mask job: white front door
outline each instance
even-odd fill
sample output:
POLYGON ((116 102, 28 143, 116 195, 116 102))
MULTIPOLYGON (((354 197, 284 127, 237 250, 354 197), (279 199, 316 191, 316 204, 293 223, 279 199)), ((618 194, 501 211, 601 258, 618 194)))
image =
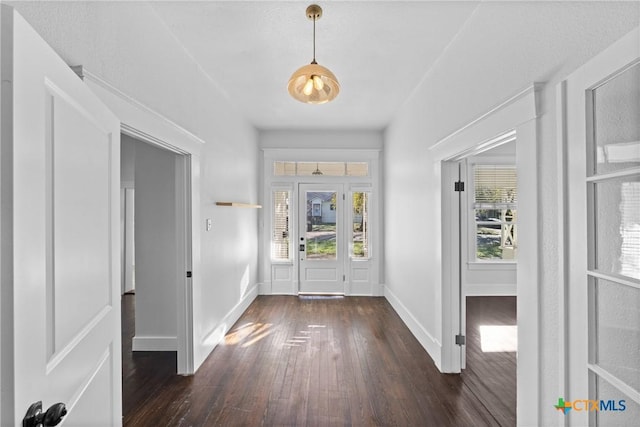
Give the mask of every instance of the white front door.
POLYGON ((568 322, 568 393, 557 405, 569 417, 570 425, 637 425, 640 412, 640 31, 635 30, 571 75, 566 82, 566 109, 568 200, 568 322))
POLYGON ((345 252, 343 222, 344 213, 343 208, 343 184, 299 184, 299 222, 298 226, 299 236, 297 251, 299 263, 299 293, 334 294, 344 294, 344 274, 345 252))
POLYGON ((117 425, 122 424, 121 397, 119 183, 120 123, 21 16, 5 5, 0 5, 2 56, 2 289, 2 425, 21 425, 28 406, 42 400, 43 411, 56 402, 64 402, 68 412, 64 420, 66 426, 117 425))

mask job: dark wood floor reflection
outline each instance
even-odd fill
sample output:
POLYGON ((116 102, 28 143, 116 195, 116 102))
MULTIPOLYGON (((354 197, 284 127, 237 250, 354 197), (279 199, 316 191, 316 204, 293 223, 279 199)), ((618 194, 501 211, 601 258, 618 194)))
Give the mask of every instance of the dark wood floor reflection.
MULTIPOLYGON (((501 345, 510 343, 500 340, 500 326, 516 326, 516 297, 481 297, 467 297, 466 302, 467 337, 466 354, 466 368, 461 375, 464 384, 479 398, 482 403, 494 416, 499 423, 504 426, 516 425, 516 351, 483 351, 480 327, 498 327, 497 336, 492 336, 497 342, 485 342, 485 347, 496 346, 492 350, 500 350, 501 345)), ((485 340, 493 338, 490 334, 485 340)))
POLYGON ((259 296, 227 334, 225 343, 217 347, 193 377, 175 376, 176 361, 175 353, 156 353, 128 354, 132 334, 132 296, 124 296, 123 302, 123 334, 124 424, 128 426, 397 426, 478 426, 503 424, 509 415, 492 414, 466 383, 464 376, 440 374, 430 358, 385 299, 360 297, 334 298, 299 298, 291 296, 259 296))

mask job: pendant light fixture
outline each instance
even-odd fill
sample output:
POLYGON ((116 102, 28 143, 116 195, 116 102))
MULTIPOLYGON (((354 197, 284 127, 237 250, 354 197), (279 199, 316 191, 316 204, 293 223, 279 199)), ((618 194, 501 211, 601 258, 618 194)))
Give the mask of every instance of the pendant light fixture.
POLYGON ((289 80, 288 86, 288 90, 292 97, 301 102, 312 104, 322 104, 332 100, 339 94, 340 86, 334 74, 327 68, 317 64, 315 56, 315 32, 316 22, 322 15, 322 8, 314 4, 307 7, 306 12, 307 19, 313 20, 313 59, 311 63, 302 67, 295 71, 289 80))
POLYGON ((319 171, 318 162, 316 165, 316 170, 312 172, 312 175, 323 175, 323 173, 320 169, 319 171))

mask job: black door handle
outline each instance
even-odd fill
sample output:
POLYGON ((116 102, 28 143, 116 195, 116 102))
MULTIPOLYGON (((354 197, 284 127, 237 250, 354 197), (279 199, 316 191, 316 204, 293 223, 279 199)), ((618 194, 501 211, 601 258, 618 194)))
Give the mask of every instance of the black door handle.
POLYGON ((39 401, 32 404, 29 408, 23 420, 23 427, 52 427, 58 425, 62 420, 62 419, 67 413, 66 407, 64 403, 57 403, 48 408, 44 414, 42 411, 42 402, 39 401))

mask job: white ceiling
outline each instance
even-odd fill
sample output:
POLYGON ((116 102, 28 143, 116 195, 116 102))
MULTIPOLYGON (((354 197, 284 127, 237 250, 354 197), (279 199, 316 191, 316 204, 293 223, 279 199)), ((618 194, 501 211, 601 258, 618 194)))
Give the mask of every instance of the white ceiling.
MULTIPOLYGON (((317 24, 317 61, 334 72, 342 85, 338 99, 323 105, 306 105, 289 97, 286 86, 293 71, 312 60, 312 22, 305 17, 305 9, 313 0, 279 1, 44 1, 2 1, 14 5, 69 64, 82 64, 118 82, 136 73, 145 76, 145 89, 179 82, 166 81, 169 71, 161 76, 146 73, 143 64, 151 58, 154 64, 174 56, 161 57, 166 39, 172 37, 242 116, 259 129, 296 130, 382 130, 397 119, 416 118, 412 122, 437 140, 537 81, 554 84, 640 23, 640 0, 622 1, 456 1, 413 0, 409 1, 321 1, 325 13, 317 24), (138 52, 140 36, 158 40, 150 51, 138 52), (165 25, 168 31, 156 34, 158 25, 165 25), (146 55, 138 64, 136 54, 146 55)), ((187 94, 176 100, 176 108, 189 103, 187 94)), ((144 100, 158 106, 167 101, 161 97, 144 100)), ((191 60, 183 65, 194 72, 191 60)), ((182 64, 167 64, 170 71, 182 64)))
POLYGON ((454 1, 444 2, 371 2, 355 1, 321 2, 324 13, 316 25, 316 56, 318 63, 332 69, 341 84, 341 93, 332 103, 321 105, 306 105, 291 98, 286 90, 288 79, 297 68, 311 62, 313 22, 306 18, 305 9, 312 1, 278 2, 228 2, 156 2, 152 7, 188 52, 254 126, 261 129, 328 128, 369 129, 383 129, 466 22, 479 3, 454 1))
POLYGON ((425 93, 415 89, 424 81, 433 100, 429 113, 444 127, 454 128, 469 119, 450 114, 465 109, 483 111, 492 96, 504 99, 533 82, 548 82, 562 73, 569 72, 634 27, 640 19, 640 0, 619 2, 567 1, 325 1, 319 3, 324 9, 323 17, 317 22, 317 61, 335 73, 341 84, 341 92, 334 102, 322 105, 307 105, 294 100, 286 90, 288 79, 295 70, 312 60, 312 22, 305 17, 305 9, 312 1, 195 1, 149 2, 152 9, 186 51, 246 118, 258 129, 383 129, 390 124, 407 99, 425 93))
MULTIPOLYGON (((10 1, 58 51, 69 64, 85 64, 100 73, 106 69, 114 83, 136 71, 136 54, 154 56, 154 61, 163 61, 162 46, 170 36, 177 42, 228 99, 234 108, 258 129, 298 130, 305 129, 383 130, 396 119, 413 117, 438 138, 460 127, 534 82, 556 83, 603 49, 640 24, 640 0, 622 1, 439 1, 423 0, 401 1, 321 1, 325 13, 317 24, 317 61, 335 73, 341 84, 340 94, 333 102, 322 105, 307 105, 294 100, 287 92, 287 83, 294 70, 311 61, 313 24, 304 14, 311 0, 281 1, 129 1, 119 2, 103 1, 42 2, 10 1), (130 36, 158 38, 157 50, 137 53, 138 46, 119 46, 118 30, 136 25, 130 36), (169 32, 155 35, 154 29, 164 24, 169 32), (150 25, 135 21, 149 12, 150 25), (122 19, 121 15, 132 12, 132 18, 122 19), (422 111, 406 110, 418 106, 422 111), (121 74, 118 65, 125 61, 121 74)), ((148 76, 146 83, 151 88, 169 82, 148 76)))

